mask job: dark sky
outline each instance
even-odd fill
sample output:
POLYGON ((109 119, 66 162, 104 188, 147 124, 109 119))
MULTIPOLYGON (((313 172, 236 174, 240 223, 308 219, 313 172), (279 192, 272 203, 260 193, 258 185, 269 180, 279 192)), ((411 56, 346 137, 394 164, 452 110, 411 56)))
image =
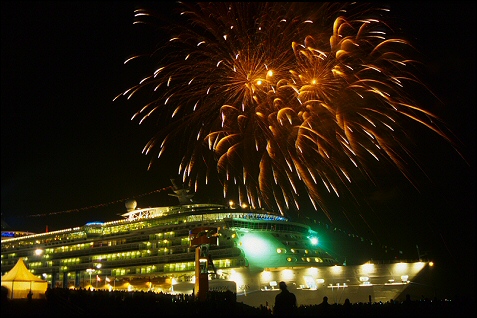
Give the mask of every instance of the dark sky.
MULTIPOLYGON (((124 199, 135 197, 141 206, 159 206, 177 203, 165 190, 145 197, 140 195, 169 187, 169 178, 174 177, 177 165, 163 164, 147 172, 150 157, 141 154, 142 148, 152 135, 152 131, 130 121, 138 105, 112 101, 114 97, 137 82, 146 73, 126 68, 123 63, 127 57, 153 45, 153 39, 162 37, 132 24, 135 1, 77 1, 1 1, 2 38, 1 59, 1 209, 2 217, 11 227, 20 230, 43 231, 48 224, 50 230, 82 225, 88 221, 109 221, 124 211, 124 199)), ((439 114, 462 143, 461 151, 465 160, 446 142, 429 133, 416 136, 416 154, 424 171, 416 176, 419 191, 404 183, 395 174, 383 175, 383 187, 368 193, 366 212, 357 212, 349 221, 345 218, 337 225, 392 245, 421 246, 425 250, 434 250, 456 260, 464 257, 458 247, 475 247, 475 18, 475 4, 471 2, 439 2, 392 3, 394 20, 425 57, 429 73, 423 75, 431 88, 444 103, 439 114)), ((197 194, 204 201, 213 201, 216 190, 197 194)), ((167 17, 169 12, 166 7, 161 13, 167 17)))

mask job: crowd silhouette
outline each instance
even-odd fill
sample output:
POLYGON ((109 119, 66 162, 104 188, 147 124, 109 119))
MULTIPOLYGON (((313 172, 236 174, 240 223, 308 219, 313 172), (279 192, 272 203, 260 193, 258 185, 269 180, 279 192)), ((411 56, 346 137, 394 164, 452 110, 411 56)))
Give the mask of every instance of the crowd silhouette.
MULTIPOLYGON (((279 316, 279 313, 273 312, 268 304, 252 307, 236 301, 236 294, 230 291, 224 292, 209 292, 206 301, 196 301, 192 295, 184 294, 174 294, 138 291, 131 292, 125 291, 93 290, 80 288, 76 289, 66 289, 60 288, 48 289, 44 299, 22 299, 14 300, 8 299, 6 289, 2 286, 1 312, 3 317, 105 317, 170 316, 184 317, 223 316, 228 318, 235 317, 270 317, 279 316)), ((384 302, 351 303, 348 298, 341 304, 330 304, 326 295, 321 303, 312 305, 298 305, 290 317, 471 317, 476 315, 475 302, 470 299, 451 300, 422 298, 414 300, 408 295, 404 301, 400 302, 391 300, 384 302)))

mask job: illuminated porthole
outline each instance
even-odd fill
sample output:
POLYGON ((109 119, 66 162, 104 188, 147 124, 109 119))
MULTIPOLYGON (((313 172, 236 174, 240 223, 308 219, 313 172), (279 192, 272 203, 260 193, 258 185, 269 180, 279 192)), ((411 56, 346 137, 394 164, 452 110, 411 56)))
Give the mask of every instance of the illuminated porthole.
POLYGON ((280 254, 285 254, 286 252, 286 250, 282 248, 277 248, 277 253, 280 254))
POLYGON ((295 262, 298 260, 294 257, 288 257, 285 259, 289 262, 295 262))

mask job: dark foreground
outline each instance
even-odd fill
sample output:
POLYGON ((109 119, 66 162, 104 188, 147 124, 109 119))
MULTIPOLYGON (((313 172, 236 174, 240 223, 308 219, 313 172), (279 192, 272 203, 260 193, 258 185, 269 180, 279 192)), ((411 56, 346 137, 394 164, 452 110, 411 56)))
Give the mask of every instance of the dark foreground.
MULTIPOLYGON (((235 301, 234 295, 220 296, 216 295, 207 301, 197 302, 188 296, 161 294, 142 292, 135 292, 79 291, 73 291, 61 289, 56 289, 48 295, 48 299, 37 299, 29 300, 25 299, 11 300, 2 297, 1 306, 2 317, 32 317, 156 317, 160 316, 195 317, 209 316, 230 318, 235 317, 273 317, 271 310, 263 306, 259 308, 249 306, 235 301)), ((469 300, 452 300, 424 299, 414 300, 408 299, 403 302, 367 303, 300 305, 294 317, 471 317, 475 316, 476 306, 474 302, 469 300)))

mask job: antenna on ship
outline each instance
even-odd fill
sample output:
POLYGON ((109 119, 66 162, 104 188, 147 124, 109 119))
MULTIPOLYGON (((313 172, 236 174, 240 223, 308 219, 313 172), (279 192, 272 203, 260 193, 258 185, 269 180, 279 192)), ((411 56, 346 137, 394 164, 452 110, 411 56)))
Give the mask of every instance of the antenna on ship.
POLYGON ((174 179, 170 179, 173 186, 173 190, 175 194, 169 194, 170 196, 174 196, 178 198, 179 200, 179 204, 181 205, 185 205, 193 202, 191 198, 195 195, 193 194, 189 194, 189 189, 182 188, 177 185, 174 179))

